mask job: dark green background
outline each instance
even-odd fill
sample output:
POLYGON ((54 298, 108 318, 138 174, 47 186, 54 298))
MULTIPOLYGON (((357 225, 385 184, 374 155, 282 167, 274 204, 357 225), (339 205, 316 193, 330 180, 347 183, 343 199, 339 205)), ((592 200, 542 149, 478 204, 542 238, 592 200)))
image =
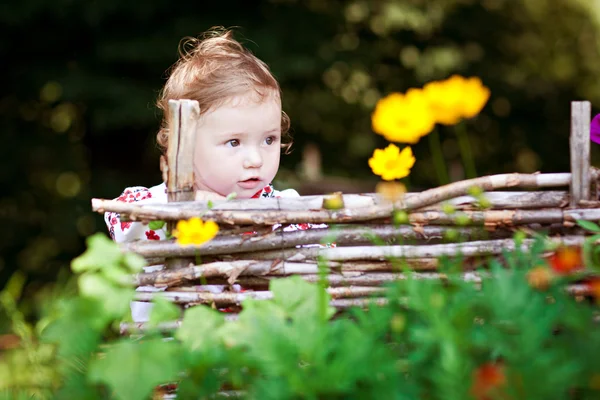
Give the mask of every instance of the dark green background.
MULTIPOLYGON (((294 186, 305 194, 342 188, 347 191, 370 191, 376 181, 366 163, 374 148, 387 144, 370 130, 370 114, 378 97, 458 73, 467 76, 479 76, 492 91, 491 99, 479 117, 467 123, 479 175, 507 172, 564 172, 569 170, 568 141, 570 100, 586 99, 600 105, 599 18, 591 0, 544 0, 336 1, 323 0, 219 1, 139 1, 11 0, 0 5, 0 119, 1 140, 0 197, 0 288, 16 269, 28 277, 26 296, 36 293, 43 284, 55 280, 59 270, 83 250, 85 236, 106 229, 100 215, 91 214, 90 198, 116 198, 125 186, 159 184, 158 151, 153 139, 161 117, 153 105, 170 65, 176 61, 179 41, 186 36, 195 36, 214 25, 239 26, 238 37, 270 66, 283 87, 285 109, 291 117, 295 140, 294 153, 284 158, 278 180, 281 186, 294 186), (302 159, 307 145, 316 145, 322 160, 322 176, 303 167, 302 159)), ((437 185, 426 139, 414 146, 417 162, 409 181, 413 190, 437 185)), ((446 161, 454 179, 463 177, 454 131, 441 129, 446 161)))

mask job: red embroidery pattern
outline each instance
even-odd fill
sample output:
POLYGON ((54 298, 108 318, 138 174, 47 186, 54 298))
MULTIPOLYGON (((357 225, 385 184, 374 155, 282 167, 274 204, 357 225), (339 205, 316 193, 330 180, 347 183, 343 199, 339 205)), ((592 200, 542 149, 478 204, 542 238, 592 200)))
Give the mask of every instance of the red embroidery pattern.
POLYGON ((146 238, 149 240, 160 240, 160 237, 156 234, 154 230, 149 230, 145 232, 146 238))
POLYGON ((272 184, 268 184, 270 185, 264 187, 264 188, 253 195, 252 198, 267 198, 274 197, 274 193, 272 184))
POLYGON ((126 189, 116 200, 118 201, 131 203, 147 199, 152 197, 151 192, 146 188, 140 188, 133 189, 126 189))
MULTIPOLYGON (((152 198, 152 194, 147 188, 141 187, 136 188, 124 190, 122 194, 116 199, 118 201, 130 203, 152 198)), ((116 213, 110 213, 109 220, 111 225, 115 225, 120 222, 121 230, 123 232, 131 227, 131 222, 121 222, 120 221, 120 214, 116 213)), ((114 228, 111 233, 111 236, 114 240, 114 228)), ((158 235, 157 238, 152 240, 159 240, 158 235)))

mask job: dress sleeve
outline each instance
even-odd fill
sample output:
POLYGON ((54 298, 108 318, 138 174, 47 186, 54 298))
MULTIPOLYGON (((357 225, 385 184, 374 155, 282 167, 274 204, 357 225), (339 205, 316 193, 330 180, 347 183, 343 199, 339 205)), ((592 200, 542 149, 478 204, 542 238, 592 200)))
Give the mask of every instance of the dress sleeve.
MULTIPOLYGON (((141 240, 160 240, 166 238, 166 232, 164 227, 159 229, 150 229, 149 226, 140 222, 127 222, 121 221, 120 214, 115 212, 107 212, 103 215, 111 237, 116 242, 120 243, 141 240)), ((125 189, 121 195, 114 200, 129 203, 137 203, 144 204, 162 202, 166 202, 166 195, 164 191, 164 184, 149 188, 138 186, 125 189)))
MULTIPOLYGON (((283 227, 283 232, 288 232, 300 230, 317 229, 323 229, 328 228, 328 224, 298 223, 296 224, 291 224, 283 227)), ((274 197, 286 198, 293 197, 300 197, 299 193, 293 189, 285 189, 287 190, 280 191, 274 190, 274 197)), ((305 245, 300 247, 336 247, 335 243, 329 243, 322 245, 324 244, 305 245)), ((277 225, 273 227, 275 228, 281 225, 277 225)))

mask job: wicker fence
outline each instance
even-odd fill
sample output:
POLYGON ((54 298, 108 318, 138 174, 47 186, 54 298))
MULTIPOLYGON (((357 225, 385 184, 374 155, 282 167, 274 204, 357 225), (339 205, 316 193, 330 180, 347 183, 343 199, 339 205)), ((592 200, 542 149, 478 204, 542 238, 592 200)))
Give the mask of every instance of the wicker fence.
POLYGON ((589 124, 591 108, 589 102, 573 102, 570 143, 571 169, 570 173, 502 174, 462 181, 417 193, 409 193, 393 203, 374 194, 342 195, 343 207, 338 209, 323 208, 325 196, 305 196, 300 198, 235 200, 210 203, 194 200, 193 183, 193 142, 199 111, 196 101, 170 101, 172 120, 169 154, 160 161, 163 177, 167 183, 169 203, 163 204, 140 205, 100 199, 92 199, 93 210, 102 213, 106 211, 119 212, 123 220, 147 222, 154 220, 166 220, 171 228, 178 220, 201 216, 216 221, 220 227, 219 236, 204 245, 181 247, 173 240, 136 242, 121 244, 122 250, 134 252, 146 258, 150 264, 164 264, 158 272, 137 274, 133 279, 136 285, 161 287, 165 292, 137 292, 137 301, 151 301, 154 296, 165 296, 172 301, 186 306, 204 304, 235 311, 244 298, 269 299, 268 285, 271 280, 296 274, 311 282, 318 281, 320 272, 326 271, 333 306, 339 308, 385 301, 380 295, 383 283, 405 278, 404 268, 414 269, 417 279, 444 279, 438 271, 440 256, 461 255, 464 259, 464 279, 478 283, 489 274, 476 268, 485 256, 499 256, 516 245, 512 237, 518 229, 531 236, 520 244, 525 249, 532 244, 535 232, 548 232, 552 241, 569 245, 582 245, 586 233, 576 225, 577 220, 600 221, 600 211, 596 187, 600 172, 590 166, 589 124), (293 223, 327 223, 329 228, 284 232, 282 226, 293 223), (226 290, 220 293, 210 292, 211 284, 231 289, 235 283, 241 285, 245 291, 226 290), (471 195, 474 187, 482 189, 482 197, 471 195))

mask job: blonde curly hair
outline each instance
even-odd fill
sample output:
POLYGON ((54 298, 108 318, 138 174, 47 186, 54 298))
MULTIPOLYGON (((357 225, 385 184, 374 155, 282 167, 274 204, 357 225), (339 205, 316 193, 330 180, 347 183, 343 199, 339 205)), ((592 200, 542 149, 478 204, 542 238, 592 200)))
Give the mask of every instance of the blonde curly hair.
MULTIPOLYGON (((157 107, 162 110, 163 116, 160 129, 157 135, 157 142, 164 155, 168 147, 168 123, 170 119, 168 101, 172 99, 189 99, 198 101, 201 114, 222 105, 234 96, 245 94, 253 90, 260 100, 275 93, 280 99, 281 95, 281 88, 267 65, 255 56, 239 42, 233 38, 233 31, 222 27, 214 27, 198 38, 184 38, 180 44, 180 59, 171 67, 169 77, 157 100, 157 107)), ((287 114, 282 111, 281 127, 282 147, 287 154, 292 143, 289 132, 290 120, 287 114)))

